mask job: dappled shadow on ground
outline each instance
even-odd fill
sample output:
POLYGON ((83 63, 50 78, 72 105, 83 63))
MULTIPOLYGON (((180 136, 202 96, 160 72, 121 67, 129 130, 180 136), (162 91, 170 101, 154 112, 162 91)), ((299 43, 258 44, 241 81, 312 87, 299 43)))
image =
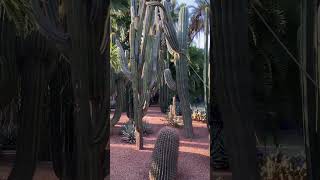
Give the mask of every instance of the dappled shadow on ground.
MULTIPOLYGON (((159 108, 153 106, 148 112, 147 116, 143 119, 151 125, 153 133, 144 137, 144 150, 137 151, 134 144, 126 144, 122 142, 119 135, 122 124, 123 126, 128 120, 125 113, 123 114, 120 121, 112 130, 112 134, 110 138, 111 158, 110 162, 111 172, 110 176, 111 180, 132 180, 139 179, 143 180, 148 179, 148 172, 150 165, 151 157, 158 132, 161 128, 165 126, 165 114, 161 113, 159 108)), ((210 177, 209 142, 208 137, 208 131, 205 123, 199 122, 193 122, 195 138, 191 139, 184 138, 183 133, 183 129, 177 129, 180 136, 180 142, 178 164, 178 180, 208 180, 210 177)))

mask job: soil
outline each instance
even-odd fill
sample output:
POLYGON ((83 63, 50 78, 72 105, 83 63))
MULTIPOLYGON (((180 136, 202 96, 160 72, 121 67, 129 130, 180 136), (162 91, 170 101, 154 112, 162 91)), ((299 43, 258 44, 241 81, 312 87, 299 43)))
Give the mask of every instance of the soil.
MULTIPOLYGON (((159 107, 151 107, 144 119, 146 121, 151 125, 153 133, 144 137, 144 149, 139 151, 135 149, 135 144, 127 144, 121 141, 121 137, 119 134, 121 126, 126 123, 128 119, 125 113, 122 116, 120 121, 112 130, 110 138, 110 154, 111 152, 110 167, 110 176, 105 179, 118 180, 148 180, 148 172, 150 165, 151 156, 157 136, 159 130, 166 125, 165 116, 166 115, 161 113, 159 107)), ((179 150, 177 180, 210 180, 209 148, 208 131, 205 123, 201 122, 193 122, 193 123, 195 137, 191 139, 184 138, 183 129, 177 129, 180 136, 180 145, 179 150)), ((33 179, 36 180, 58 180, 53 172, 51 163, 43 162, 39 163, 33 179)), ((0 180, 6 180, 12 167, 12 163, 1 161, 0 164, 0 180)))

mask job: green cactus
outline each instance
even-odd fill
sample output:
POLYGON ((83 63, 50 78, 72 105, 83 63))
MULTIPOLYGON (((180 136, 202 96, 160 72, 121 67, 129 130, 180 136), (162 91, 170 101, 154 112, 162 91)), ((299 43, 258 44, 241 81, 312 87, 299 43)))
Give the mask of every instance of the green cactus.
MULTIPOLYGON (((190 103, 189 97, 188 76, 188 62, 187 51, 188 41, 187 43, 188 35, 188 12, 185 6, 181 7, 179 14, 178 31, 175 30, 172 18, 169 13, 170 2, 164 1, 162 5, 160 2, 152 1, 147 3, 150 5, 160 7, 160 12, 162 28, 164 32, 166 39, 168 51, 173 55, 176 68, 176 89, 180 99, 184 125, 185 136, 189 138, 193 138, 193 133, 190 103)), ((165 73, 168 83, 174 84, 170 77, 169 71, 166 69, 165 73)), ((174 88, 174 86, 171 87, 174 88)))
MULTIPOLYGON (((126 80, 124 78, 120 77, 118 77, 115 84, 116 88, 116 105, 114 114, 112 118, 111 119, 111 126, 115 126, 118 122, 120 119, 121 115, 123 111, 124 106, 125 90, 124 92, 126 85, 126 80)), ((113 86, 112 84, 111 86, 113 86)))
MULTIPOLYGON (((161 112, 166 113, 168 109, 168 107, 170 103, 170 90, 167 86, 165 80, 164 74, 159 74, 160 80, 160 85, 159 98, 159 102, 161 110, 161 112)), ((163 70, 169 68, 169 62, 168 64, 169 59, 167 50, 166 46, 166 42, 164 36, 162 36, 162 41, 161 45, 160 54, 162 57, 164 60, 163 63, 160 63, 160 73, 165 71, 163 70), (163 58, 166 57, 167 55, 167 58, 163 58)))
POLYGON ((204 28, 205 34, 205 41, 204 48, 205 46, 204 57, 203 71, 204 89, 204 93, 205 109, 207 112, 208 94, 208 77, 209 63, 208 59, 209 45, 208 41, 209 31, 209 9, 207 6, 205 9, 205 20, 204 24, 205 30, 204 28))
POLYGON ((123 112, 125 100, 125 96, 126 92, 124 91, 126 88, 127 83, 126 74, 124 73, 129 73, 125 70, 127 70, 127 63, 128 65, 127 58, 128 60, 127 53, 122 48, 118 48, 120 43, 114 36, 115 35, 111 35, 111 39, 114 40, 116 45, 111 44, 111 58, 112 65, 110 73, 110 95, 116 95, 116 102, 115 111, 113 116, 111 119, 111 127, 115 126, 117 124, 121 117, 122 112, 123 112))
POLYGON ((172 180, 176 178, 177 172, 178 150, 179 152, 179 136, 176 131, 175 129, 169 127, 165 127, 160 130, 159 135, 155 144, 155 147, 152 156, 151 167, 149 171, 149 179, 152 180, 172 180))
MULTIPOLYGON (((177 33, 175 32, 172 20, 170 15, 164 16, 166 9, 162 9, 162 18, 164 21, 163 26, 164 32, 166 36, 167 44, 169 52, 174 56, 174 61, 176 68, 176 87, 174 84, 172 78, 170 78, 171 74, 169 70, 165 70, 165 77, 168 84, 169 88, 176 89, 180 100, 183 119, 184 128, 186 137, 193 137, 193 133, 191 113, 190 102, 189 97, 188 76, 187 71, 188 73, 188 59, 187 55, 188 37, 188 13, 187 9, 184 5, 180 10, 179 15, 178 29, 177 33)), ((169 9, 169 3, 165 1, 164 8, 169 9)))
POLYGON ((143 129, 142 124, 142 119, 148 110, 150 97, 157 92, 160 86, 159 83, 159 65, 163 59, 160 52, 161 33, 159 23, 159 17, 158 15, 159 11, 158 7, 148 6, 144 0, 140 1, 139 6, 136 0, 131 0, 131 21, 129 34, 130 54, 130 60, 128 63, 126 54, 118 40, 115 41, 120 51, 121 63, 121 70, 123 73, 131 83, 133 92, 134 118, 135 123, 136 143, 138 149, 143 149, 143 143, 142 134, 143 129), (130 62, 130 68, 127 66, 130 62))
POLYGON ((169 88, 174 91, 176 91, 177 87, 176 83, 173 78, 171 72, 169 68, 168 68, 164 70, 164 77, 166 84, 168 87, 169 88))
POLYGON ((142 128, 142 119, 148 110, 150 97, 157 92, 160 87, 160 81, 163 73, 164 80, 171 84, 173 88, 177 90, 181 101, 185 128, 187 137, 193 137, 192 126, 191 111, 189 101, 187 72, 188 68, 186 53, 187 47, 188 14, 185 6, 181 9, 179 21, 180 26, 177 35, 171 17, 164 8, 170 6, 166 0, 162 4, 158 1, 149 1, 141 0, 138 5, 137 0, 131 0, 131 21, 129 33, 130 56, 129 57, 130 68, 128 68, 128 62, 121 44, 117 40, 116 43, 120 51, 121 62, 121 69, 123 73, 132 84, 133 93, 134 115, 134 119, 136 126, 136 144, 138 149, 143 149, 142 128), (174 55, 177 68, 177 83, 175 86, 171 78, 169 82, 171 72, 163 69, 168 67, 163 61, 165 49, 165 43, 169 52, 174 55))

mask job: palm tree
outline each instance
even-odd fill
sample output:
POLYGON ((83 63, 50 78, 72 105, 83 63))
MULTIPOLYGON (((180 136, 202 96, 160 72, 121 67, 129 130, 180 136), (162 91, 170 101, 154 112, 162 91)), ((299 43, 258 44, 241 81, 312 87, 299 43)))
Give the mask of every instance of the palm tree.
POLYGON ((197 0, 194 2, 198 5, 196 6, 189 6, 192 7, 192 8, 190 20, 189 31, 189 39, 192 41, 199 33, 204 32, 205 28, 205 24, 206 18, 205 20, 206 14, 206 8, 209 7, 209 1, 207 0, 197 0))

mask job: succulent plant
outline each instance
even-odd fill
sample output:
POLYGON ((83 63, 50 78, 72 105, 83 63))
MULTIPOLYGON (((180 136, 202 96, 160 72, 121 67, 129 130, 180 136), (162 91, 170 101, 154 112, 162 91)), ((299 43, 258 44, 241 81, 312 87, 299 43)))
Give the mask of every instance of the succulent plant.
POLYGON ((156 141, 154 150, 152 156, 151 167, 149 171, 149 179, 152 180, 172 180, 176 178, 177 170, 178 153, 179 147, 179 135, 178 135, 176 130, 172 128, 166 127, 165 127, 160 130, 158 137, 156 141))
POLYGON ((135 133, 135 128, 133 124, 132 123, 129 123, 125 124, 122 128, 121 133, 122 135, 121 140, 125 142, 130 144, 134 144, 136 142, 135 133))
MULTIPOLYGON (((136 143, 136 137, 135 133, 136 131, 134 122, 129 122, 122 126, 120 133, 122 137, 121 138, 122 141, 127 143, 132 144, 136 143)), ((146 122, 143 122, 143 134, 146 135, 152 134, 153 132, 150 124, 146 122)))

